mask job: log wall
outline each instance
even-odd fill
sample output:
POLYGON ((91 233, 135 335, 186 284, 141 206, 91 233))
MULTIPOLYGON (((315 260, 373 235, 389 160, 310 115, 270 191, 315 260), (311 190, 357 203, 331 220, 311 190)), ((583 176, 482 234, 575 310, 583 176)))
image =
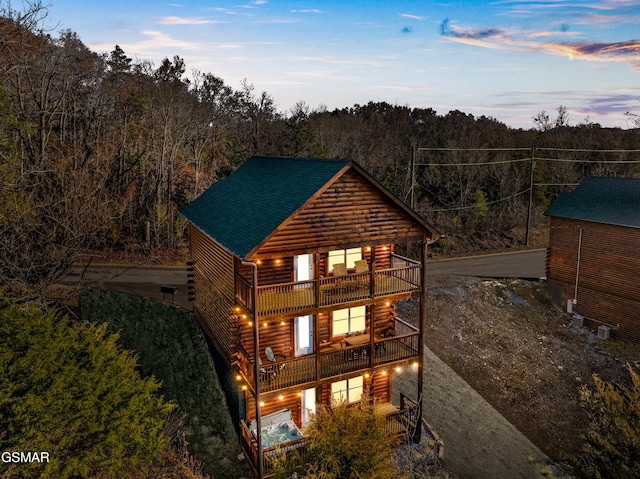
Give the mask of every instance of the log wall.
MULTIPOLYGON (((390 389, 392 373, 387 371, 387 374, 383 374, 381 370, 377 370, 370 378, 364 378, 364 393, 376 399, 376 402, 391 402, 391 393, 390 389)), ((321 399, 322 404, 329 406, 332 404, 331 388, 331 384, 330 383, 320 386, 321 393, 318 399, 321 399)))
POLYGON ((576 313, 614 326, 619 325, 619 330, 611 329, 611 337, 640 343, 640 318, 637 313, 640 309, 640 229, 551 217, 549 245, 547 256, 547 277, 550 288, 559 288, 562 292, 563 306, 575 296, 576 275, 578 281, 577 302, 573 309, 576 313), (580 247, 580 266, 578 271, 578 253, 581 229, 583 238, 580 247))
POLYGON ((196 293, 193 305, 195 317, 204 331, 216 345, 226 359, 230 357, 232 345, 234 341, 230 327, 237 319, 233 313, 233 308, 235 303, 234 290, 234 270, 233 255, 227 251, 198 229, 190 224, 190 252, 193 263, 193 280, 196 293))
POLYGON ((321 252, 359 246, 365 244, 374 245, 422 240, 427 233, 422 226, 354 170, 349 170, 324 192, 299 211, 260 247, 254 258, 267 258, 285 254, 291 256, 308 252, 321 252))

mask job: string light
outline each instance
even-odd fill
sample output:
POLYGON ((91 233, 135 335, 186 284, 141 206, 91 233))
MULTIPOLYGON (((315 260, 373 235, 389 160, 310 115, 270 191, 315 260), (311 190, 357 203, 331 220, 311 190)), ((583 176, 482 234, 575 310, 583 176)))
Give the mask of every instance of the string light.
POLYGON ((238 373, 235 377, 237 381, 240 381, 242 378, 243 377, 239 374, 238 373))
POLYGON ((284 396, 282 395, 281 395, 277 398, 281 401, 285 400, 284 399, 284 396))
POLYGON ((275 262, 276 265, 280 265, 282 262, 282 260, 280 259, 276 259, 275 262))
POLYGON ((265 405, 264 401, 261 401, 260 403, 260 407, 264 407, 265 405))

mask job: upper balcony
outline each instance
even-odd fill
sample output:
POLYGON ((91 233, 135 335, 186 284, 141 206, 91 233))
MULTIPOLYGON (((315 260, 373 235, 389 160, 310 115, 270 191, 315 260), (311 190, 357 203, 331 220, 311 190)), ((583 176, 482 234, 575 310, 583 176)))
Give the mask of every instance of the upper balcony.
MULTIPOLYGON (((304 281, 258 286, 257 316, 264 317, 294 313, 304 314, 325 307, 389 296, 408 295, 421 291, 421 283, 422 265, 417 262, 393 254, 393 267, 382 269, 373 268, 367 272, 328 276, 304 281)), ((235 277, 235 300, 250 312, 253 310, 253 293, 251 284, 236 272, 235 277)))

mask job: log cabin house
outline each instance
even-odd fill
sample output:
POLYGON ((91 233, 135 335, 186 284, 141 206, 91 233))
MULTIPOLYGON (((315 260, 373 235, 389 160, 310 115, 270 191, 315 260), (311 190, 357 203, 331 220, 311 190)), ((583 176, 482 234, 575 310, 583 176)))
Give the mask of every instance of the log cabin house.
POLYGON ((356 403, 366 396, 388 412, 386 426, 397 435, 407 434, 411 415, 418 419, 422 382, 425 267, 428 243, 440 237, 434 228, 352 161, 297 158, 252 157, 227 178, 219 181, 182 211, 189 222, 190 250, 194 295, 194 315, 218 355, 223 359, 237 381, 232 394, 240 394, 240 438, 257 477, 269 477, 271 455, 304 446, 304 430, 318 403, 330 405, 336 401, 356 403), (418 376, 418 391, 400 394, 397 406, 392 405, 392 374, 401 369, 418 376), (416 327, 396 315, 397 301, 413 296, 420 297, 420 321, 416 327), (395 244, 420 243, 421 262, 395 254, 395 244))
POLYGON ((571 192, 562 193, 544 213, 550 217, 550 229, 546 268, 549 292, 556 303, 574 314, 576 320, 598 331, 598 336, 605 339, 609 336, 633 342, 640 342, 640 243, 640 178, 587 177, 571 192))

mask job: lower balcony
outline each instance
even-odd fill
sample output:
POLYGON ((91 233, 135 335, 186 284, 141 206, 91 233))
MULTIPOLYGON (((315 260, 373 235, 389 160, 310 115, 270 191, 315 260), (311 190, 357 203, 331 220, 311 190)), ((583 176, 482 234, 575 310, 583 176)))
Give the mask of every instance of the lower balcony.
MULTIPOLYGON (((266 416, 262 416, 261 441, 263 445, 262 458, 258 454, 256 427, 255 421, 247 422, 241 421, 240 433, 243 450, 250 462, 253 469, 257 473, 259 461, 263 460, 263 478, 271 477, 275 460, 280 460, 305 451, 308 446, 308 438, 304 436, 304 429, 295 424, 288 409, 284 409, 266 416)), ((378 410, 385 418, 385 429, 388 434, 402 440, 414 434, 420 422, 420 408, 417 402, 402 393, 400 406, 397 407, 389 403, 378 403, 374 400, 368 403, 378 410)), ((358 407, 362 403, 354 403, 353 407, 358 407)))
MULTIPOLYGON (((343 342, 321 345, 320 352, 276 362, 264 363, 259 366, 259 375, 260 391, 267 392, 311 383, 321 380, 397 362, 419 359, 419 333, 416 328, 396 317, 396 332, 401 334, 386 338, 374 338, 372 349, 370 334, 363 334, 346 338, 343 342)), ((238 350, 238 366, 252 390, 256 388, 255 365, 248 353, 240 346, 238 350)))

